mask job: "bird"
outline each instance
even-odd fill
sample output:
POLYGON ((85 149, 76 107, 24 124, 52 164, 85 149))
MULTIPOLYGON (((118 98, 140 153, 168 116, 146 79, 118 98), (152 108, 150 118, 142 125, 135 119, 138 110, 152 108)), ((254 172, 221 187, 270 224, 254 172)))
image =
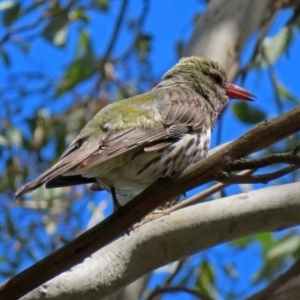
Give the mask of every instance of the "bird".
POLYGON ((209 149, 212 131, 219 115, 231 98, 241 100, 252 101, 256 98, 254 94, 245 89, 228 82, 226 72, 217 62, 202 57, 192 56, 183 58, 172 68, 164 74, 160 83, 148 92, 109 104, 100 110, 86 125, 63 153, 58 162, 35 179, 18 189, 14 197, 17 198, 45 184, 46 188, 52 188, 85 184, 91 184, 91 190, 106 190, 111 193, 115 211, 139 194, 153 183, 160 178, 172 178, 194 163, 204 158, 207 154, 209 149))

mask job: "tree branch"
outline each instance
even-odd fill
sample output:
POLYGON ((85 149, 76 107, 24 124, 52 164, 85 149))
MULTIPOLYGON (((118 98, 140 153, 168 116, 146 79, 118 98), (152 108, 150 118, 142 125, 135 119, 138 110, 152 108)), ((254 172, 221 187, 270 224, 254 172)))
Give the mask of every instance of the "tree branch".
POLYGON ((120 238, 113 243, 95 253, 73 268, 46 283, 22 298, 22 300, 45 299, 63 300, 68 299, 82 299, 83 295, 85 300, 98 299, 107 296, 152 270, 218 244, 247 235, 294 226, 300 223, 300 182, 284 185, 265 188, 217 200, 199 204, 179 210, 147 224, 139 228, 127 236, 120 238))
POLYGON ((207 182, 215 180, 222 171, 225 171, 223 161, 223 157, 229 157, 233 160, 245 156, 262 149, 296 132, 300 129, 300 105, 290 112, 268 121, 261 123, 239 138, 218 151, 216 151, 205 159, 193 165, 186 170, 174 181, 163 179, 159 180, 123 207, 121 209, 119 213, 110 216, 100 223, 78 237, 68 244, 57 250, 31 267, 20 273, 0 286, 0 299, 11 299, 13 292, 17 299, 33 289, 77 264, 97 250, 108 244, 120 236, 128 229, 152 211, 167 201, 189 190, 207 182))
POLYGON ((238 175, 232 174, 225 172, 221 172, 218 178, 221 182, 228 184, 236 184, 257 183, 261 183, 265 184, 273 180, 275 180, 292 172, 300 168, 300 166, 298 165, 291 165, 287 167, 286 167, 274 172, 266 174, 252 175, 238 175))

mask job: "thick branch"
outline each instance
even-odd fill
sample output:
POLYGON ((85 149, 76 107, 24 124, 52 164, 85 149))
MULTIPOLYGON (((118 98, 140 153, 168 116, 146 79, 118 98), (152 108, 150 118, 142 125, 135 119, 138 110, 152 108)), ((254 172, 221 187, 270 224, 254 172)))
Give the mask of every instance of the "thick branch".
POLYGON ((14 293, 15 298, 19 298, 38 286, 74 266, 93 253, 111 242, 120 236, 129 228, 152 211, 170 199, 182 194, 186 191, 213 180, 217 177, 220 172, 224 171, 224 156, 228 157, 233 160, 245 156, 262 149, 294 133, 300 129, 300 105, 298 107, 287 113, 271 120, 263 122, 255 127, 250 131, 233 142, 199 162, 190 167, 178 177, 175 181, 165 180, 159 180, 127 204, 121 209, 121 213, 113 214, 97 225, 78 237, 68 244, 54 252, 34 265, 9 280, 0 287, 0 299, 12 299, 12 293, 14 293))
POLYGON ((294 183, 274 187, 270 187, 213 201, 200 204, 182 209, 142 226, 130 234, 119 239, 110 245, 100 250, 80 264, 33 291, 22 299, 26 300, 35 299, 82 299, 83 294, 85 300, 101 298, 107 296, 152 270, 164 265, 226 241, 255 233, 275 230, 300 224, 300 183, 294 183))

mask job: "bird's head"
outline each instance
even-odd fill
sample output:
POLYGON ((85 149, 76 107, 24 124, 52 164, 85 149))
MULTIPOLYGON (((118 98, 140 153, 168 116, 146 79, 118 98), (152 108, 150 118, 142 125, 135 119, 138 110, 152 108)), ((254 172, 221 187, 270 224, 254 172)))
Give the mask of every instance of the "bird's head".
POLYGON ((252 93, 238 86, 232 84, 227 81, 227 76, 225 70, 216 62, 201 57, 191 56, 182 59, 170 70, 163 76, 163 81, 173 81, 179 84, 187 84, 195 90, 209 102, 214 107, 220 110, 227 104, 229 98, 243 100, 253 101, 255 97, 252 93))

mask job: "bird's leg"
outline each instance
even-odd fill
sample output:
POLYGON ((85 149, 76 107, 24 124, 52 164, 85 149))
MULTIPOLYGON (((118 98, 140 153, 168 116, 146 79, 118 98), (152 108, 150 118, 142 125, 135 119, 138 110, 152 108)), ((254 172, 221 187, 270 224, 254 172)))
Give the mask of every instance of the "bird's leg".
POLYGON ((113 212, 114 212, 118 211, 121 207, 121 206, 118 201, 116 194, 115 188, 113 187, 110 188, 111 191, 113 203, 113 212))
MULTIPOLYGON (((113 187, 110 188, 111 191, 113 203, 113 212, 116 213, 114 212, 119 212, 121 215, 122 213, 119 209, 122 207, 118 201, 116 194, 115 188, 113 187)), ((129 228, 125 230, 125 234, 130 235, 130 232, 131 228, 129 228)), ((124 234, 123 235, 124 237, 124 234)))

